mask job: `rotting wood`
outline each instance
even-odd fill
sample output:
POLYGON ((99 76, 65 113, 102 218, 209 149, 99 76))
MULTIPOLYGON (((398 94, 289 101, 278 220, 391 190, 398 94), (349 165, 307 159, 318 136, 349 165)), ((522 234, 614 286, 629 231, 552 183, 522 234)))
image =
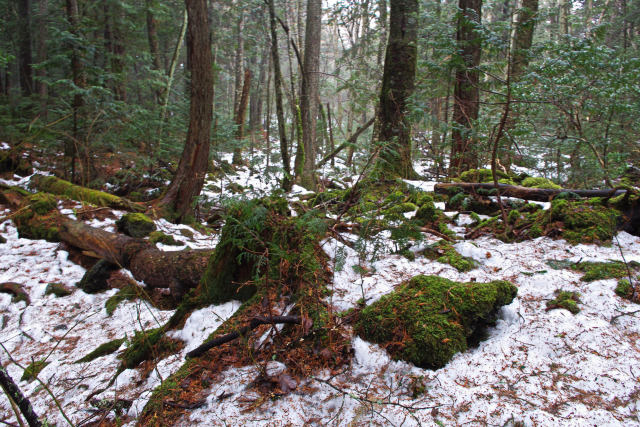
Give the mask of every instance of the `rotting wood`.
POLYGON ((30 305, 30 299, 28 293, 23 289, 23 285, 13 282, 6 282, 4 283, 0 283, 0 293, 8 293, 13 295, 13 302, 25 301, 26 305, 30 305))
MULTIPOLYGON (((524 187, 505 184, 498 184, 498 188, 502 196, 512 197, 530 200, 547 202, 559 194, 565 192, 569 192, 574 193, 581 197, 587 198, 594 197, 613 197, 626 193, 625 189, 606 189, 596 190, 574 189, 548 189, 524 187)), ((447 194, 450 188, 458 187, 467 193, 474 193, 478 190, 489 190, 497 188, 493 183, 437 183, 434 188, 435 192, 441 194, 447 194)))

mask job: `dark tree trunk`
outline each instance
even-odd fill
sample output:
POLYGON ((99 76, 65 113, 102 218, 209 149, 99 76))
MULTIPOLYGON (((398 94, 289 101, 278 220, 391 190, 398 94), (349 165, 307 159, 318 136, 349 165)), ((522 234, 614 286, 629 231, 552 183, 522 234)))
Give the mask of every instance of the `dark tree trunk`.
MULTIPOLYGON (((153 0, 146 0, 146 11, 147 31, 150 53, 152 61, 152 66, 154 70, 159 71, 163 70, 161 63, 160 56, 159 41, 157 31, 157 22, 154 15, 153 10, 154 3, 153 0)), ((158 88, 155 92, 156 101, 159 105, 163 105, 163 91, 158 88)))
POLYGON ((406 115, 407 103, 414 90, 414 84, 416 71, 417 53, 418 0, 391 0, 389 39, 386 52, 378 115, 378 139, 382 146, 377 164, 380 171, 384 173, 405 178, 412 178, 416 176, 411 159, 411 126, 406 115))
POLYGON ((241 1, 236 6, 239 14, 236 28, 237 34, 236 32, 237 43, 235 55, 235 65, 234 69, 235 81, 234 87, 233 110, 234 117, 237 111, 242 93, 243 85, 244 63, 244 43, 243 34, 244 18, 241 1))
POLYGON ((188 28, 190 48, 188 50, 191 66, 190 121, 184 149, 174 178, 160 204, 174 211, 176 221, 181 222, 187 220, 194 211, 194 198, 199 195, 203 185, 207 169, 210 143, 210 129, 212 121, 213 82, 210 30, 206 4, 206 0, 185 0, 188 16, 188 28))
MULTIPOLYGON (((41 64, 47 60, 47 52, 46 45, 48 34, 47 30, 48 26, 48 22, 47 18, 48 14, 48 0, 39 0, 38 9, 38 31, 37 54, 37 61, 41 64)), ((36 90, 41 99, 42 107, 42 113, 46 116, 46 99, 48 95, 48 85, 43 81, 47 74, 45 67, 40 67, 36 72, 37 79, 36 84, 36 90)))
MULTIPOLYGON (((242 88, 242 92, 235 115, 236 133, 236 137, 239 145, 244 137, 244 128, 246 116, 247 106, 249 98, 249 94, 251 83, 251 71, 247 68, 244 74, 244 82, 242 88)), ((233 163, 238 165, 243 163, 242 154, 242 148, 239 146, 234 149, 233 158, 233 163)))
POLYGON ((305 31, 305 40, 302 87, 300 100, 301 104, 300 108, 301 112, 303 136, 303 164, 300 182, 302 186, 308 189, 315 189, 316 185, 315 178, 315 160, 317 144, 316 137, 316 128, 318 112, 319 71, 320 57, 321 34, 322 0, 307 0, 307 13, 305 31))
POLYGON ((0 386, 8 397, 17 405, 30 427, 39 427, 43 424, 39 420, 37 415, 36 415, 30 402, 24 395, 7 372, 0 361, 0 386))
POLYGON ((284 110, 282 96, 282 75, 278 50, 277 27, 274 5, 274 0, 268 0, 268 5, 270 21, 271 45, 271 53, 274 76, 274 86, 276 110, 281 153, 283 164, 284 177, 283 178, 282 186, 286 191, 290 190, 292 184, 288 143, 285 126, 284 110))
MULTIPOLYGON (((550 200, 555 196, 563 192, 571 192, 585 198, 598 197, 608 198, 624 194, 626 190, 607 189, 601 190, 560 189, 548 189, 534 188, 503 184, 497 184, 502 196, 519 198, 527 200, 541 201, 545 202, 550 200)), ((465 193, 477 193, 477 190, 488 190, 496 188, 493 183, 439 183, 435 185, 434 192, 441 194, 447 194, 448 188, 460 187, 465 193)))
POLYGON ((460 14, 457 25, 457 45, 462 59, 461 64, 455 73, 454 104, 453 119, 455 123, 452 133, 452 145, 450 169, 450 176, 456 176, 468 169, 476 168, 478 164, 478 151, 477 142, 474 136, 474 127, 478 118, 479 106, 479 72, 477 68, 480 64, 481 52, 481 39, 476 27, 481 23, 482 0, 459 0, 460 14))
MULTIPOLYGON (((84 103, 82 94, 76 90, 72 103, 72 115, 73 121, 72 138, 67 143, 65 149, 66 156, 70 157, 71 165, 71 180, 76 183, 76 161, 78 157, 80 141, 82 140, 80 133, 81 109, 84 103)), ((81 89, 85 87, 85 77, 81 58, 81 54, 75 43, 71 43, 71 62, 72 80, 77 89, 81 89)), ((70 33, 75 37, 80 37, 79 22, 79 10, 77 0, 66 0, 66 11, 69 28, 70 33)))
POLYGON ((30 0, 19 0, 18 4, 19 26, 18 24, 19 76, 21 91, 24 96, 28 96, 32 94, 34 90, 33 81, 32 58, 31 39, 31 31, 30 27, 31 23, 31 4, 30 0))

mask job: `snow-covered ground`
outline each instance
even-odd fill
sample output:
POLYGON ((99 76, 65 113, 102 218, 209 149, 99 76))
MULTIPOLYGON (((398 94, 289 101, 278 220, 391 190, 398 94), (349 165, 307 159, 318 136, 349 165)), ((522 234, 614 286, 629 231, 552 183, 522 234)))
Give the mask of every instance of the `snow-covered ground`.
MULTIPOLYGON (((614 294, 616 280, 580 281, 581 274, 571 270, 552 270, 546 260, 619 260, 623 252, 627 261, 640 261, 640 238, 621 232, 613 246, 573 245, 543 238, 510 245, 488 237, 456 243, 457 251, 478 261, 478 268, 462 274, 450 266, 418 257, 413 261, 388 253, 389 241, 382 235, 382 250, 374 261, 366 251, 358 252, 332 238, 323 242, 323 248, 341 267, 335 273, 329 300, 338 311, 348 309, 364 298, 368 305, 390 291, 399 283, 418 274, 433 274, 460 281, 510 280, 520 288, 516 300, 502 309, 500 320, 478 347, 457 355, 445 367, 434 372, 390 359, 385 351, 355 336, 352 341, 354 359, 338 373, 316 372, 289 394, 257 404, 259 396, 249 385, 257 376, 259 367, 229 368, 217 376, 203 407, 186 412, 177 425, 510 425, 640 425, 637 415, 640 404, 640 319, 630 314, 610 322, 614 316, 640 308, 614 294), (557 289, 581 292, 581 311, 576 316, 563 309, 546 311, 546 303, 557 289), (358 273, 355 265, 366 266, 367 273, 358 273)), ((37 381, 19 381, 24 369, 9 361, 7 353, 23 367, 45 357, 48 364, 38 376, 56 398, 75 425, 95 415, 87 397, 108 384, 119 364, 115 353, 87 363, 72 363, 104 343, 161 325, 173 314, 137 301, 121 303, 111 317, 106 314, 104 303, 116 290, 90 295, 74 287, 86 271, 68 259, 69 254, 54 243, 19 238, 7 212, 0 214, 0 234, 8 240, 0 246, 0 282, 23 283, 32 304, 11 302, 11 295, 0 293, 0 360, 34 405, 35 411, 58 425, 67 424, 46 389, 37 381), (64 298, 44 294, 48 283, 64 283, 74 293, 64 298)), ((196 347, 239 307, 237 301, 193 312, 182 330, 172 332, 171 337, 185 341, 183 350, 160 361, 154 369, 125 370, 108 390, 95 395, 95 399, 126 399, 134 402, 127 413, 134 422, 155 387, 181 366, 186 352, 196 347)), ((261 175, 265 165, 256 165, 252 174, 248 168, 214 183, 222 192, 204 195, 211 200, 229 196, 227 185, 233 181, 246 189, 239 197, 267 194, 277 186, 276 176, 261 175)), ((186 244, 161 249, 214 248, 218 237, 157 220, 158 228, 186 244)), ((17 423, 7 399, 0 396, 0 421, 17 423)), ((94 221, 91 225, 113 231, 113 220, 94 221)), ((274 360, 267 365, 274 375, 288 368, 274 360)), ((410 183, 429 191, 435 183, 414 181, 410 183)), ((298 188, 291 196, 292 200, 305 192, 298 188)), ((10 184, 25 185, 27 180, 14 180, 10 184)), ((436 240, 427 235, 424 245, 436 240)), ((343 235, 344 240, 354 240, 355 236, 343 235)))

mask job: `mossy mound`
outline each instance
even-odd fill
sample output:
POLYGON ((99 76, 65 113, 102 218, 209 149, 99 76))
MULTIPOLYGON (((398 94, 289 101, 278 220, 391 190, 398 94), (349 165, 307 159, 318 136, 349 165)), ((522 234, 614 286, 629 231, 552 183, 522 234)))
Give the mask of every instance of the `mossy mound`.
POLYGON ((57 210, 57 199, 52 195, 45 193, 38 193, 27 196, 22 202, 18 210, 13 218, 21 238, 40 239, 56 242, 60 240, 59 233, 59 226, 58 222, 60 219, 57 210))
POLYGON ((465 351, 469 346, 477 342, 486 326, 494 323, 498 309, 502 306, 511 303, 517 294, 517 288, 507 281, 496 281, 488 283, 457 283, 441 277, 420 275, 401 285, 393 292, 367 307, 362 311, 355 328, 356 332, 364 338, 384 346, 395 359, 407 360, 422 368, 437 369, 443 367, 458 352, 465 351))
POLYGON ((176 238, 172 236, 164 233, 160 231, 152 231, 149 235, 149 241, 154 244, 159 243, 166 245, 177 246, 181 246, 184 244, 174 239, 176 238))
POLYGON ((56 296, 57 297, 64 297, 69 295, 73 292, 64 285, 60 283, 49 283, 46 288, 45 291, 45 295, 49 295, 52 294, 56 296))
MULTIPOLYGON (((561 236, 571 243, 577 244, 578 243, 610 242, 617 228, 617 222, 620 214, 617 210, 607 208, 603 206, 593 205, 587 202, 574 202, 566 200, 556 200, 552 202, 551 211, 551 221, 561 221, 565 227, 561 236)), ((542 217, 547 213, 541 212, 538 217, 542 217)))
POLYGON ((618 281, 615 291, 617 295, 630 301, 636 303, 640 303, 639 296, 640 293, 638 287, 638 282, 636 282, 635 288, 628 279, 622 279, 618 281))
POLYGON ((580 310, 578 304, 580 301, 580 294, 576 292, 573 292, 561 290, 556 290, 554 299, 547 302, 547 306, 546 310, 549 311, 549 310, 562 308, 567 310, 576 315, 580 310))
POLYGON ((156 230, 156 225, 149 217, 141 213, 127 213, 120 218, 116 223, 117 229, 121 232, 135 238, 142 238, 147 236, 152 232, 156 230))
POLYGON ((624 263, 619 261, 613 261, 611 262, 581 262, 570 266, 574 270, 584 272, 582 279, 584 281, 589 282, 597 280, 610 279, 614 278, 619 279, 628 276, 629 270, 637 269, 639 264, 636 262, 631 262, 628 266, 624 263))
POLYGON ((30 382, 36 379, 37 375, 50 363, 43 359, 44 360, 35 361, 28 365, 25 369, 21 378, 21 381, 25 381, 30 382))
POLYGON ((92 268, 88 270, 80 281, 75 285, 87 293, 97 293, 109 289, 108 279, 114 271, 118 271, 119 267, 105 260, 99 260, 92 268))
POLYGON ((113 353, 118 350, 125 341, 125 338, 117 339, 102 344, 92 351, 86 355, 74 362, 75 363, 83 363, 90 362, 96 359, 113 353))
POLYGON ((540 177, 527 177, 522 181, 521 185, 525 187, 535 188, 548 189, 558 189, 562 188, 561 186, 556 184, 552 181, 546 178, 540 177))
POLYGON ((471 258, 460 255, 452 245, 445 240, 440 240, 424 249, 422 253, 425 257, 438 262, 449 264, 461 272, 466 272, 472 270, 477 266, 477 262, 471 258))
POLYGON ((175 343, 164 335, 163 327, 144 331, 136 331, 132 339, 130 344, 124 352, 119 356, 121 360, 121 364, 124 369, 129 369, 134 368, 144 361, 154 359, 165 353, 175 350, 175 343))
MULTIPOLYGON (((493 175, 491 169, 471 169, 461 173, 457 180, 462 182, 471 183, 484 183, 493 182, 493 175)), ((510 179, 511 177, 507 174, 501 171, 496 170, 496 177, 499 179, 510 179)))

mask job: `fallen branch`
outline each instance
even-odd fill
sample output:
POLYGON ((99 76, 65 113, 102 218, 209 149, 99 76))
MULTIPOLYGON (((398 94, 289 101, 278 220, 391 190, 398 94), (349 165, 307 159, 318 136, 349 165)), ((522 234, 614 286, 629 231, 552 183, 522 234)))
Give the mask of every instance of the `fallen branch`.
POLYGON ((376 117, 373 117, 367 122, 356 130, 347 140, 336 148, 330 153, 317 163, 316 167, 320 168, 333 158, 341 151, 345 148, 355 143, 360 135, 374 123, 376 117))
POLYGON ((37 415, 36 415, 30 402, 24 395, 18 387, 0 362, 0 385, 7 395, 9 399, 17 405, 30 427, 39 427, 43 424, 39 420, 37 415))
POLYGON ((254 317, 248 325, 243 327, 236 331, 213 339, 205 342, 193 350, 186 354, 186 358, 194 358, 200 356, 210 349, 234 340, 246 334, 261 325, 268 324, 280 324, 284 323, 289 324, 301 324, 301 316, 275 316, 271 317, 254 317))
POLYGON ((8 293, 13 295, 14 302, 25 301, 26 305, 30 305, 30 299, 28 293, 23 289, 23 285, 13 282, 7 282, 3 283, 0 283, 0 292, 4 293, 8 293))

